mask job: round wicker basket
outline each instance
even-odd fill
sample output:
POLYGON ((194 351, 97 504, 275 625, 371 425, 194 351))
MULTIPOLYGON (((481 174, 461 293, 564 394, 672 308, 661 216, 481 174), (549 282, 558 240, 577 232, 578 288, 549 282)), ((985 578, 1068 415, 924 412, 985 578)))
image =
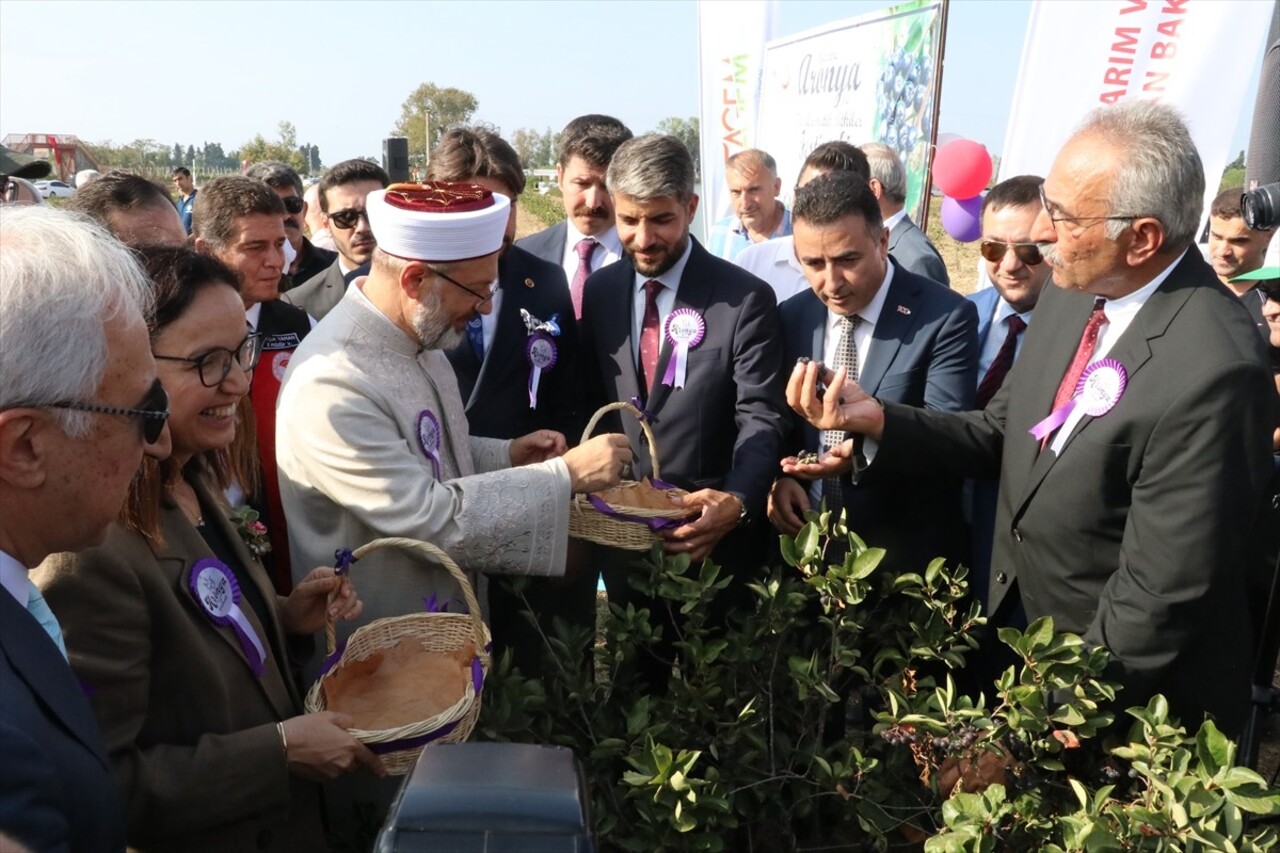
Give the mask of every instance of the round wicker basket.
MULTIPOLYGON (((489 633, 480 615, 480 608, 468 577, 444 551, 429 543, 407 538, 395 537, 375 540, 353 551, 356 559, 383 548, 397 548, 408 551, 444 567, 460 587, 469 612, 465 614, 445 613, 418 613, 376 620, 355 630, 349 638, 338 661, 311 688, 306 698, 305 709, 308 713, 326 710, 323 681, 349 661, 365 659, 377 650, 394 646, 407 637, 418 641, 426 651, 445 654, 459 650, 468 642, 473 643, 483 678, 490 666, 489 633)), ((428 719, 390 729, 376 730, 352 729, 349 734, 379 754, 389 774, 402 775, 412 767, 423 747, 429 743, 464 742, 472 732, 481 707, 480 695, 472 680, 468 680, 462 698, 451 707, 428 719)), ((335 651, 336 639, 333 622, 326 622, 326 648, 331 657, 335 651)))
MULTIPOLYGON (((689 509, 674 507, 668 510, 627 505, 623 502, 606 503, 609 507, 624 518, 603 513, 584 495, 575 495, 570 507, 569 537, 632 551, 647 551, 658 538, 648 521, 673 521, 686 518, 693 514, 689 509)), ((654 480, 660 476, 660 460, 653 433, 643 414, 632 403, 618 402, 605 405, 595 412, 584 430, 582 441, 587 441, 603 416, 614 411, 626 411, 638 420, 648 443, 652 464, 654 480)), ((623 481, 615 491, 625 491, 643 487, 638 481, 623 481)), ((688 494, 682 489, 670 489, 672 495, 688 494)))

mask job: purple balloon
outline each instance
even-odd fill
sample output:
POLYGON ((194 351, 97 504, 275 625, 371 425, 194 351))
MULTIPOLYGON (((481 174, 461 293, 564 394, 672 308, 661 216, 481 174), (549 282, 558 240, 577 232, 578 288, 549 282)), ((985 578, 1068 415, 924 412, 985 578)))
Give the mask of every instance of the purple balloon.
POLYGON ((981 235, 981 210, 984 193, 971 198, 958 200, 951 197, 944 197, 941 207, 941 220, 945 231, 955 240, 966 243, 978 240, 981 235))

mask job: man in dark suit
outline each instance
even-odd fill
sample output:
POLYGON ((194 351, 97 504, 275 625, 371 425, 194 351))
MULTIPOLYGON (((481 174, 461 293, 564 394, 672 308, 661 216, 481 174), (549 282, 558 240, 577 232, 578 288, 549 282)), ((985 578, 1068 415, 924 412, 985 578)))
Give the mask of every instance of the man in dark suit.
MULTIPOLYGON (((724 599, 728 607, 742 598, 742 583, 760 565, 769 534, 764 515, 766 497, 776 469, 785 414, 781 404, 781 340, 771 287, 730 263, 712 256, 688 235, 698 200, 693 191, 693 164, 686 147, 675 137, 650 134, 623 143, 609 165, 608 180, 626 258, 593 274, 584 291, 583 330, 589 364, 599 374, 593 404, 638 398, 651 419, 664 480, 691 491, 683 501, 698 510, 697 519, 664 534, 666 550, 700 561, 709 556, 740 580, 724 599)), ((637 454, 636 478, 653 473, 651 454, 642 442, 640 424, 626 417, 621 424, 637 454)), ((611 602, 623 603, 636 597, 626 582, 626 568, 617 561, 604 572, 611 602)))
POLYGON ((566 125, 559 137, 559 160, 556 168, 557 182, 562 194, 566 220, 521 240, 519 245, 536 256, 562 267, 569 286, 575 318, 581 319, 583 286, 591 273, 619 259, 623 253, 614 219, 614 208, 606 184, 606 171, 615 152, 621 144, 633 137, 631 131, 617 119, 606 115, 591 114, 575 118, 566 125))
POLYGON ((316 320, 322 319, 341 299, 352 279, 368 272, 368 265, 377 243, 364 212, 366 196, 374 190, 386 188, 389 184, 388 174, 376 164, 359 158, 338 163, 327 171, 319 184, 318 199, 326 222, 338 250, 338 256, 328 267, 308 278, 299 277, 297 286, 281 295, 282 302, 299 307, 316 320))
MULTIPOLYGON (((812 180, 797 191, 793 215, 795 253, 811 289, 786 300, 779 309, 787 364, 803 356, 833 366, 844 364, 864 388, 882 399, 944 411, 963 411, 972 407, 977 355, 976 311, 970 302, 936 282, 908 271, 887 254, 887 236, 875 197, 863 177, 851 172, 835 172, 812 180)), ((873 485, 843 484, 836 480, 807 482, 783 475, 773 484, 769 517, 784 534, 796 535, 820 488, 829 508, 844 507, 849 527, 871 545, 887 549, 886 562, 896 571, 922 571, 931 559, 941 556, 954 564, 967 558, 967 528, 961 515, 960 477, 927 481, 902 479, 873 485)), ((787 452, 824 450, 845 440, 840 431, 821 433, 795 416, 787 452)))
MULTIPOLYGON (((985 411, 951 415, 877 401, 852 382, 818 401, 812 368, 793 372, 787 400, 817 426, 852 430, 867 436, 865 458, 851 463, 859 482, 882 476, 923 476, 940 469, 972 476, 1001 476, 989 603, 996 619, 1019 598, 1030 620, 1051 615, 1057 630, 1075 632, 1112 655, 1108 675, 1122 684, 1121 707, 1145 703, 1153 693, 1164 693, 1174 714, 1194 729, 1208 711, 1225 731, 1238 732, 1247 709, 1254 644, 1247 600, 1255 547, 1251 535, 1271 468, 1270 442, 1277 402, 1260 337, 1244 334, 1250 318, 1192 247, 1204 196, 1204 169, 1185 125, 1174 109, 1147 101, 1132 101, 1092 112, 1058 155, 1041 191, 1043 209, 1030 236, 1043 245, 1057 287, 1044 289, 1022 355, 985 411)), ((811 468, 837 470, 838 458, 827 458, 811 468)), ((851 442, 832 457, 854 455, 851 442)))
MULTIPOLYGON (((432 152, 426 178, 433 180, 476 183, 513 200, 498 266, 498 288, 492 299, 491 310, 469 321, 464 339, 446 354, 456 374, 472 435, 512 440, 544 428, 562 433, 570 447, 577 444, 585 423, 582 364, 578 328, 562 268, 512 244, 516 225, 516 201, 525 188, 525 176, 517 153, 506 141, 485 127, 449 129, 432 152), (536 395, 532 392, 534 365, 533 344, 539 337, 543 342, 538 354, 554 352, 554 365, 538 368, 536 395)), ((540 672, 543 644, 539 631, 551 634, 555 617, 593 634, 598 573, 587 571, 587 548, 571 541, 565 577, 524 579, 523 598, 496 576, 489 585, 489 613, 496 654, 510 648, 516 665, 528 676, 540 672), (539 624, 536 628, 521 613, 527 608, 537 615, 539 624)))
POLYGON ((58 620, 30 580, 27 572, 51 553, 79 550, 100 543, 119 511, 144 454, 163 459, 169 452, 168 432, 163 430, 169 402, 158 382, 143 313, 150 285, 131 253, 101 229, 49 207, 0 207, 0 225, 5 237, 5 309, 0 315, 0 335, 5 343, 0 383, 0 583, 0 834, 33 850, 122 851, 125 837, 120 807, 100 734, 82 689, 69 668, 58 620), (60 255, 55 266, 48 261, 51 245, 60 255), (60 354, 51 369, 49 353, 60 354))
POLYGON ((907 182, 904 166, 894 149, 879 143, 867 143, 860 146, 868 158, 871 170, 871 187, 879 202, 883 221, 889 232, 888 248, 890 253, 905 269, 949 286, 949 275, 940 254, 924 232, 911 220, 905 209, 907 182))

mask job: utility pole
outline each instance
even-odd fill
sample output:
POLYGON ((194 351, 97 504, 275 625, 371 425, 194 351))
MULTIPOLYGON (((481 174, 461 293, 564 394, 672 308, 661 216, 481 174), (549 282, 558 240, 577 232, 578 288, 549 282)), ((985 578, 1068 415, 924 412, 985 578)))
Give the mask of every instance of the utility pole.
POLYGON ((430 153, 430 114, 433 104, 431 100, 426 100, 424 107, 424 127, 425 131, 424 144, 424 175, 425 173, 425 167, 429 165, 430 153))

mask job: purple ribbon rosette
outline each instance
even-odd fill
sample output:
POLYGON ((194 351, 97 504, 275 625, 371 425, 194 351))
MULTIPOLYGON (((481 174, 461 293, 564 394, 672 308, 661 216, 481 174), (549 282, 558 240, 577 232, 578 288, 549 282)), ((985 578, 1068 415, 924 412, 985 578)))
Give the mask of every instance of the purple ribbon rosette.
POLYGON ((262 643, 240 606, 241 591, 232 570, 217 559, 211 557, 200 560, 193 566, 189 578, 189 589, 197 604, 213 624, 223 627, 231 626, 256 677, 261 677, 265 669, 266 652, 262 643))
POLYGON ((1042 441, 1060 427, 1065 427, 1068 433, 1085 416, 1100 417, 1108 413, 1119 401, 1127 386, 1127 373, 1123 365, 1115 359, 1106 358, 1089 364, 1081 375, 1072 398, 1030 429, 1030 433, 1038 440, 1042 441))
POLYGON ((687 374, 687 364, 689 351, 699 345, 705 337, 706 325, 704 318, 697 312, 690 308, 681 308, 669 313, 665 326, 665 337, 673 345, 673 351, 663 378, 663 384, 677 388, 684 388, 687 374))
POLYGON ((424 453, 431 462, 435 479, 441 480, 441 465, 439 455, 442 437, 442 432, 439 420, 430 410, 424 409, 419 415, 417 421, 417 429, 419 444, 424 453))
POLYGON ((553 314, 549 320, 545 321, 540 320, 522 307, 520 313, 528 334, 525 350, 526 358, 530 365, 528 388, 530 408, 536 408, 539 383, 543 371, 551 369, 557 363, 558 351, 554 338, 559 336, 558 314, 553 314))

